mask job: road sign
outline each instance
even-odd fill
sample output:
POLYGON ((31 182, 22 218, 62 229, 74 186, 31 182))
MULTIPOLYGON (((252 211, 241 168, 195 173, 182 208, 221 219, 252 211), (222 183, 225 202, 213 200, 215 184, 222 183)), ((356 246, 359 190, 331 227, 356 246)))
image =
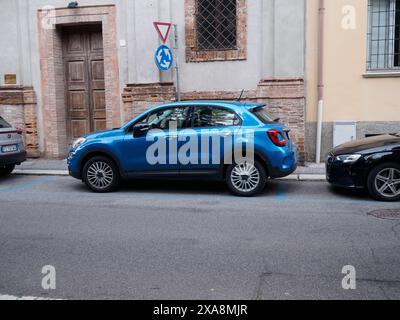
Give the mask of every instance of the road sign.
POLYGON ((156 63, 158 67, 161 71, 168 71, 173 65, 173 56, 172 52, 169 47, 165 45, 161 45, 156 51, 155 58, 156 63))
POLYGON ((155 22, 154 21, 154 25, 163 43, 164 44, 165 44, 168 38, 171 28, 171 23, 155 22))

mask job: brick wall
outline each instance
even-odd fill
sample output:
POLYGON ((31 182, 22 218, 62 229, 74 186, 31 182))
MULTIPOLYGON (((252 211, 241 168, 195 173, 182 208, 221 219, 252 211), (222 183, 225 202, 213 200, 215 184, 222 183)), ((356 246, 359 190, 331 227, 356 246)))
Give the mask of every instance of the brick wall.
MULTIPOLYGON (((304 163, 305 159, 305 91, 304 80, 300 78, 289 78, 285 79, 265 79, 261 81, 256 89, 246 91, 243 96, 243 101, 253 102, 266 104, 272 116, 278 118, 291 129, 291 137, 298 147, 299 151, 299 159, 300 163, 304 163)), ((130 120, 152 106, 170 102, 175 100, 175 86, 171 83, 153 83, 155 84, 129 85, 125 88, 123 95, 124 109, 126 117, 126 122, 130 120)), ((241 93, 240 91, 194 91, 182 93, 182 100, 237 100, 241 93)))
POLYGON ((152 84, 142 84, 128 85, 124 90, 122 97, 124 108, 125 122, 129 121, 151 107, 156 105, 170 102, 175 101, 176 92, 173 83, 156 83, 152 84))
POLYGON ((0 115, 15 127, 23 129, 23 139, 28 153, 28 157, 35 158, 40 156, 39 150, 37 124, 36 101, 36 96, 32 87, 18 86, 0 86, 0 115))

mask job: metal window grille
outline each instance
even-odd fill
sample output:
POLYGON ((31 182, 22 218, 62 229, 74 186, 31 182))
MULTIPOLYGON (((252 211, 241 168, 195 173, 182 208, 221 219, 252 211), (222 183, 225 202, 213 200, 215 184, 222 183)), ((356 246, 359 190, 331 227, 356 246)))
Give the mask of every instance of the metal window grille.
POLYGON ((400 68, 400 0, 369 0, 368 7, 369 16, 368 27, 368 48, 367 69, 370 70, 395 69, 400 68))
POLYGON ((236 0, 197 0, 196 13, 197 46, 201 50, 229 50, 237 48, 237 7, 236 0))

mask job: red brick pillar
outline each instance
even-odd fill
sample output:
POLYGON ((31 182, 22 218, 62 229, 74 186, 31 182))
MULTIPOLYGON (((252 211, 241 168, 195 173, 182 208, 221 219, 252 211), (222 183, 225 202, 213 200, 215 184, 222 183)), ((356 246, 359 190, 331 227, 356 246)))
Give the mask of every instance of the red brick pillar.
POLYGON ((0 86, 0 115, 4 117, 7 121, 15 127, 23 129, 23 137, 27 152, 28 152, 28 157, 32 158, 36 158, 40 156, 38 138, 36 104, 36 96, 32 87, 18 86, 0 86))

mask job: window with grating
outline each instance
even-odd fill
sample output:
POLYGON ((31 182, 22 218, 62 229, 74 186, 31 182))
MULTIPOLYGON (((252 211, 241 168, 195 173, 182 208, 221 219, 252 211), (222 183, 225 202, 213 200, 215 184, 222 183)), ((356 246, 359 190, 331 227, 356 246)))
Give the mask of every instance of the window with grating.
POLYGON ((367 69, 372 70, 399 69, 400 67, 400 0, 369 0, 368 7, 369 18, 368 25, 368 46, 367 69))
POLYGON ((197 46, 198 50, 231 50, 237 48, 237 0, 196 0, 196 20, 197 42, 197 46))

